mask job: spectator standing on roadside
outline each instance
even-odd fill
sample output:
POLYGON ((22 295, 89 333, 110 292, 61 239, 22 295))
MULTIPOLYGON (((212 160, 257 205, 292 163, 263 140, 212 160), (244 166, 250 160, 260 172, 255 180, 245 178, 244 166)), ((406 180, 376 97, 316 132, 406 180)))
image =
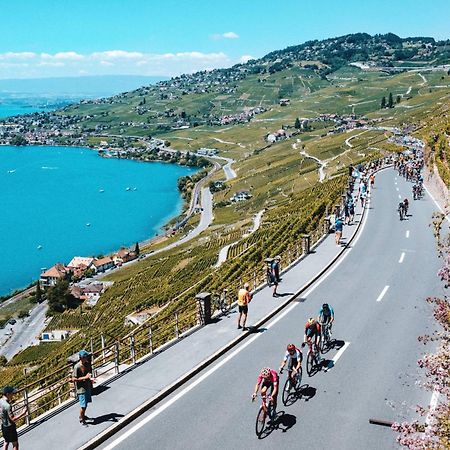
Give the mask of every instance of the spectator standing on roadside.
POLYGON ((12 416, 11 405, 12 398, 16 391, 12 386, 5 386, 2 392, 3 396, 0 400, 1 425, 3 437, 5 442, 4 447, 5 450, 8 450, 10 442, 12 445, 13 450, 19 450, 18 436, 15 422, 21 418, 26 414, 25 412, 17 416, 12 416))
POLYGON ((239 312, 238 319, 238 324, 237 329, 243 329, 243 331, 247 331, 246 323, 248 312, 248 305, 252 299, 252 295, 249 290, 249 284, 245 283, 238 293, 238 308, 239 312), (241 326, 241 320, 243 317, 243 322, 241 326))
POLYGON ((279 255, 275 257, 271 264, 272 275, 277 282, 279 282, 281 281, 280 274, 280 264, 281 258, 279 255))
POLYGON ((336 217, 335 226, 335 232, 336 244, 339 245, 342 237, 343 225, 344 225, 342 220, 340 217, 336 217))
POLYGON ((91 402, 93 377, 92 376, 92 369, 90 359, 90 354, 85 350, 81 350, 79 353, 79 362, 74 367, 71 381, 75 383, 77 394, 80 406, 80 411, 79 420, 81 424, 86 425, 86 420, 90 420, 86 415, 87 404, 91 402))

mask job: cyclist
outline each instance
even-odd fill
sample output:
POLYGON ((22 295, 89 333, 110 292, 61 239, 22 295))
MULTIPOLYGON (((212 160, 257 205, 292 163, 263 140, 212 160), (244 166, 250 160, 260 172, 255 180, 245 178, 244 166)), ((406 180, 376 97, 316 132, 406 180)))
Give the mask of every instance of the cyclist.
POLYGON ((405 216, 407 216, 409 206, 409 202, 407 198, 405 198, 403 202, 404 206, 404 208, 405 216))
POLYGON ((307 342, 310 343, 314 337, 314 339, 312 347, 312 350, 314 354, 317 352, 316 357, 320 363, 321 359, 318 349, 320 348, 321 330, 321 326, 319 322, 314 318, 310 317, 305 326, 304 340, 302 344, 303 348, 307 342))
POLYGON ((331 335, 331 331, 332 325, 334 321, 334 311, 332 307, 327 303, 324 303, 319 311, 318 320, 321 326, 328 326, 328 328, 331 335))
POLYGON ((405 206, 404 208, 404 203, 402 202, 400 202, 398 206, 398 208, 397 210, 399 214, 400 218, 400 220, 403 220, 404 216, 404 212, 405 212, 404 210, 405 206))
POLYGON ((252 396, 252 402, 256 398, 258 391, 261 385, 261 395, 265 403, 266 399, 267 390, 271 387, 271 393, 268 400, 272 403, 274 412, 276 411, 278 391, 279 377, 277 372, 268 367, 264 367, 261 371, 258 377, 252 396))
MULTIPOLYGON (((287 362, 288 364, 288 375, 291 380, 292 384, 296 385, 294 377, 297 374, 301 367, 303 356, 301 350, 293 344, 289 344, 283 360, 281 363, 279 371, 281 373, 287 362)), ((288 390, 290 390, 290 386, 288 390)))

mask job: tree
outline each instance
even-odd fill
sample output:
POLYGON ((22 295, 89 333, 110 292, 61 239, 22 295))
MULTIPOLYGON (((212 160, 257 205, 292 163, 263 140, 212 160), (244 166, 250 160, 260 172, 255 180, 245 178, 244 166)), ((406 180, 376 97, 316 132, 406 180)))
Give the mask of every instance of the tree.
POLYGON ((36 286, 35 295, 35 300, 37 303, 41 303, 43 301, 42 296, 42 291, 40 286, 40 282, 38 281, 36 286))
POLYGON ((398 94, 396 98, 396 102, 398 105, 401 101, 401 96, 399 95, 398 94))
POLYGON ((389 93, 388 106, 388 108, 393 108, 394 106, 393 97, 392 93, 389 93))
POLYGON ((384 95, 381 101, 381 109, 387 108, 386 107, 386 98, 384 95))
POLYGON ((140 254, 140 249, 139 244, 140 243, 136 242, 134 252, 136 256, 139 256, 140 254))
POLYGON ((295 121, 294 127, 297 129, 300 129, 301 127, 301 123, 298 117, 297 117, 295 121))
POLYGON ((0 355, 0 367, 6 366, 7 362, 8 362, 7 358, 3 355, 0 355))
POLYGON ((23 136, 19 135, 14 135, 12 139, 11 140, 11 145, 16 146, 22 146, 27 145, 27 141, 23 136))
POLYGON ((69 288, 69 281, 64 279, 59 279, 55 285, 48 289, 47 297, 48 301, 49 309, 49 313, 60 313, 67 309, 76 308, 79 304, 78 300, 70 293, 69 288))

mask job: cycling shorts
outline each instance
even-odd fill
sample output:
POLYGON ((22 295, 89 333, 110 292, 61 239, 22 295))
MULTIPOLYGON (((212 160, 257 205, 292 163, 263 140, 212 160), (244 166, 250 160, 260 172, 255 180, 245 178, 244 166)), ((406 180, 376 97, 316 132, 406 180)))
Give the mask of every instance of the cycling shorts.
POLYGON ((248 312, 248 305, 238 305, 239 314, 240 313, 247 314, 248 312))

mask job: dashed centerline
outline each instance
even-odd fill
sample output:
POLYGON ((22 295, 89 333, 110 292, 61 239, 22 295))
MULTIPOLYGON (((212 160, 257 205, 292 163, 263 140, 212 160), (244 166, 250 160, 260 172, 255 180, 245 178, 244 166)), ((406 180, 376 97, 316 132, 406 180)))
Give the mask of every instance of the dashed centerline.
POLYGON ((400 194, 399 193, 398 197, 400 200, 402 198, 400 194))
POLYGON ((389 285, 386 285, 383 289, 382 291, 376 300, 378 302, 380 302, 381 301, 388 290, 389 289, 389 285))
POLYGON ((410 234, 410 231, 408 230, 406 230, 406 238, 409 238, 410 234))
POLYGON ((398 262, 401 263, 403 262, 405 256, 405 252, 402 252, 398 262))

